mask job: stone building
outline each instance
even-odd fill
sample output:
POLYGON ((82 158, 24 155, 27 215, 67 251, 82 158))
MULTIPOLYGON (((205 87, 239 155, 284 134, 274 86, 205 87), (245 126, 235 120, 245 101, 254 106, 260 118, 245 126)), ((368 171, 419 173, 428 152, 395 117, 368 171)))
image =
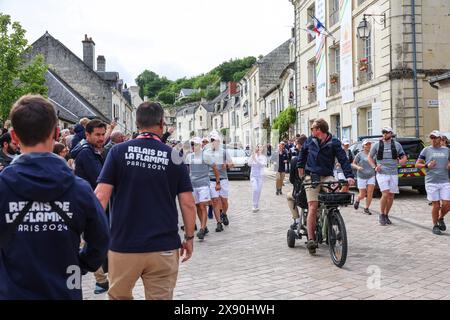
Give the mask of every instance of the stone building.
POLYGON ((49 72, 46 78, 49 89, 49 96, 60 109, 64 108, 72 113, 70 121, 86 116, 78 110, 84 110, 90 119, 96 117, 109 123, 116 118, 120 129, 125 133, 130 133, 136 130, 134 122, 134 116, 136 106, 132 105, 131 97, 126 98, 127 92, 123 87, 123 82, 119 77, 119 73, 106 71, 106 60, 104 56, 95 57, 95 42, 86 35, 83 41, 83 60, 77 56, 62 43, 47 32, 32 44, 32 49, 29 55, 30 58, 42 53, 49 68, 49 72), (54 88, 58 88, 58 92, 54 92, 54 88))
POLYGON ((359 136, 380 134, 381 126, 390 125, 399 136, 419 136, 423 138, 434 128, 438 127, 439 115, 437 106, 429 101, 437 100, 437 91, 428 85, 429 77, 444 73, 450 69, 450 40, 448 36, 450 29, 450 2, 442 0, 414 0, 408 1, 386 0, 291 0, 295 13, 296 72, 297 104, 299 115, 298 125, 302 133, 309 134, 310 123, 316 118, 323 117, 330 123, 330 129, 335 135, 356 140, 359 136), (313 17, 318 19, 325 27, 320 36, 309 30, 314 23, 313 17), (358 27, 365 33, 358 37, 358 27))
POLYGON ((289 50, 291 44, 291 40, 287 40, 272 51, 257 61, 253 67, 246 74, 240 84, 241 88, 243 87, 243 97, 241 97, 241 102, 243 106, 242 110, 244 118, 243 123, 243 127, 244 136, 242 140, 247 145, 254 145, 265 141, 260 140, 265 136, 261 133, 265 119, 269 117, 270 110, 264 100, 264 96, 275 87, 280 85, 280 76, 289 64, 290 57, 289 50), (246 121, 246 114, 249 118, 249 121, 246 121))

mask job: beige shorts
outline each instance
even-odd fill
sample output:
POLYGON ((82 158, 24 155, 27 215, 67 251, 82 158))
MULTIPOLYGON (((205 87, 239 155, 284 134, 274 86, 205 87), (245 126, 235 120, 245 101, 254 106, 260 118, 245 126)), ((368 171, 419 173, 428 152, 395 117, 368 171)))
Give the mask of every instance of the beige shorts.
MULTIPOLYGON (((322 188, 321 186, 317 186, 316 188, 312 188, 312 186, 305 186, 305 190, 308 202, 317 201, 318 201, 318 195, 322 188)), ((321 182, 329 182, 336 181, 336 179, 332 176, 327 176, 325 177, 321 177, 321 182)), ((307 175, 305 178, 304 183, 310 183, 312 182, 311 178, 312 177, 307 175)), ((322 190, 326 191, 326 188, 322 190)))

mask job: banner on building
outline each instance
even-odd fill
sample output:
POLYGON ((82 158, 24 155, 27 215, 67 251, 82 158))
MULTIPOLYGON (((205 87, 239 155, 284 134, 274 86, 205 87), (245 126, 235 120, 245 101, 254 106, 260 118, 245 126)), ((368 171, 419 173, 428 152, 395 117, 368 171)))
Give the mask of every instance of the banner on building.
POLYGON ((352 43, 352 0, 340 0, 340 24, 341 28, 340 43, 340 86, 342 98, 342 103, 348 103, 354 101, 353 84, 353 66, 352 43))
MULTIPOLYGON (((320 32, 316 37, 316 52, 315 56, 316 62, 316 91, 318 106, 318 111, 326 110, 327 86, 326 54, 325 53, 326 37, 324 33, 320 32)), ((324 23, 326 19, 325 12, 325 0, 316 0, 315 7, 316 16, 315 17, 319 22, 324 23)))

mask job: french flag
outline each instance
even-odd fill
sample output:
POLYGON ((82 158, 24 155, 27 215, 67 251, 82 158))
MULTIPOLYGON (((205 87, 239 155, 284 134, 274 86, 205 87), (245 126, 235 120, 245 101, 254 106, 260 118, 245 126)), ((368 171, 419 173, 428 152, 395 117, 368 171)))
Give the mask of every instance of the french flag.
POLYGON ((313 17, 314 21, 314 26, 313 31, 317 33, 318 35, 322 34, 320 33, 325 30, 325 26, 315 17, 313 17))

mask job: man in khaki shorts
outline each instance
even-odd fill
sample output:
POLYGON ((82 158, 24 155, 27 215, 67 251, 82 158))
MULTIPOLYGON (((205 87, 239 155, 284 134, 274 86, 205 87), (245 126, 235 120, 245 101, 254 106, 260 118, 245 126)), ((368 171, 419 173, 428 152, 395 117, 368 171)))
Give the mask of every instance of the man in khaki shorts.
MULTIPOLYGON (((299 176, 304 177, 304 183, 307 184, 313 182, 328 182, 335 181, 333 174, 333 170, 335 163, 335 158, 337 158, 350 185, 355 183, 350 163, 343 148, 342 149, 340 140, 330 135, 328 123, 323 119, 318 119, 313 122, 311 129, 311 135, 301 149, 297 167, 299 171, 299 176)), ((318 196, 321 188, 310 186, 305 186, 305 189, 308 202, 307 231, 308 236, 307 247, 310 254, 315 254, 318 245, 314 240, 314 232, 316 225, 316 221, 318 206, 318 196)))

